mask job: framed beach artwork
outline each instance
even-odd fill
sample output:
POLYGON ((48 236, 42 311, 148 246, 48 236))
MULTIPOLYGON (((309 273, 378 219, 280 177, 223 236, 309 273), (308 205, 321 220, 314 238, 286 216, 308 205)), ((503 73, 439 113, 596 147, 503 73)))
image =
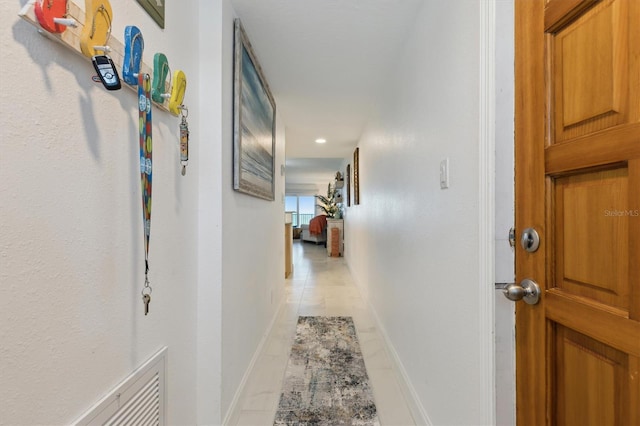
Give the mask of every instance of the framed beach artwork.
POLYGON ((235 19, 234 75, 234 101, 233 124, 234 131, 233 188, 237 191, 260 198, 273 201, 274 197, 275 139, 275 103, 254 52, 239 19, 235 19))

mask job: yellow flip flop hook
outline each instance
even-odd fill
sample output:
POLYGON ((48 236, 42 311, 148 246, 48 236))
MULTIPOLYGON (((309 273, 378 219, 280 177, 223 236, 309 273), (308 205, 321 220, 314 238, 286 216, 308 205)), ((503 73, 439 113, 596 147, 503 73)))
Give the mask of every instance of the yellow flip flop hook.
POLYGON ((88 57, 92 57, 98 53, 96 51, 109 52, 108 43, 111 33, 113 15, 111 6, 108 0, 85 0, 85 20, 83 28, 80 35, 80 47, 83 54, 88 57))
POLYGON ((180 113, 186 91, 187 81, 185 73, 181 70, 178 70, 174 73, 168 107, 171 114, 178 116, 180 113))

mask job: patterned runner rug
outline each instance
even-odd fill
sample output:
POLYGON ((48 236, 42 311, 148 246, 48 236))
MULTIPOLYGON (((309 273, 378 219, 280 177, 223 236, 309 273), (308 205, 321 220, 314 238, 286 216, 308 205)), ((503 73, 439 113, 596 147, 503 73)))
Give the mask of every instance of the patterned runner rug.
POLYGON ((280 401, 274 424, 292 426, 315 425, 331 426, 340 425, 379 426, 378 416, 353 321, 351 317, 310 317, 300 316, 298 320, 295 339, 287 367, 280 401))

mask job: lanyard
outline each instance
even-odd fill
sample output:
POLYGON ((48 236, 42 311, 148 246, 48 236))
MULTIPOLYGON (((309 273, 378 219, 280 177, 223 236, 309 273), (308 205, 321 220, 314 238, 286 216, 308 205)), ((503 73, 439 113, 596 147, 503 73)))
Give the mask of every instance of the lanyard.
POLYGON ((149 265, 148 258, 150 234, 151 213, 152 201, 152 114, 151 91, 151 80, 149 74, 140 72, 138 76, 138 91, 140 150, 140 171, 143 214, 144 241, 145 251, 145 282, 143 290, 143 299, 145 294, 145 289, 150 295, 151 289, 148 277, 149 265))

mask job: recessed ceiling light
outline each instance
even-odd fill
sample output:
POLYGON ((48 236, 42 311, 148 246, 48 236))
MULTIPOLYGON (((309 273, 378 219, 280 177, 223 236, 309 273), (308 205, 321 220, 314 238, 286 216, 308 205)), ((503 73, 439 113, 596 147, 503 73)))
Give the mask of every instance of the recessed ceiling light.
POLYGON ((326 139, 322 138, 319 138, 314 141, 317 143, 322 144, 326 143, 326 139))

